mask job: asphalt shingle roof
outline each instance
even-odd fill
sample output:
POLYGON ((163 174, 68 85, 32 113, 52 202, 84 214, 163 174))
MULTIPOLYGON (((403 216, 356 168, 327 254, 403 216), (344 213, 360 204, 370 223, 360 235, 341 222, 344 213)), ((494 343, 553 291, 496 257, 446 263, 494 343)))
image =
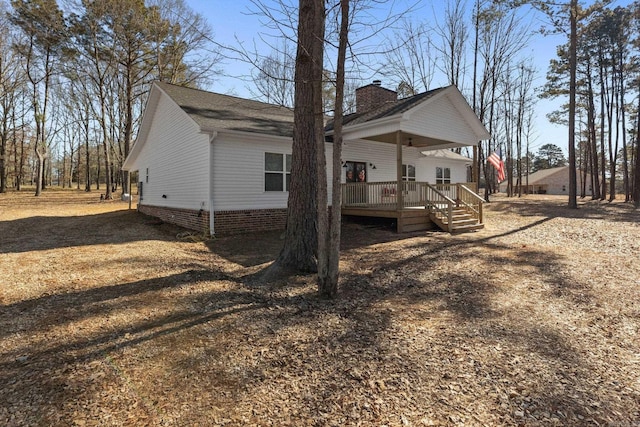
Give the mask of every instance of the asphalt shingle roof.
POLYGON ((281 136, 292 137, 293 133, 293 111, 287 108, 261 102, 174 85, 162 82, 155 83, 184 110, 201 128, 209 130, 228 130, 250 132, 281 136))
MULTIPOLYGON (((388 117, 403 113, 407 111, 423 101, 446 89, 446 87, 441 88, 438 88, 419 94, 393 102, 389 102, 371 110, 363 113, 355 113, 347 115, 344 118, 343 125, 353 125, 388 117)), ((326 126, 326 131, 333 130, 333 122, 331 122, 326 126)))
MULTIPOLYGON (((155 83, 169 96, 202 128, 216 130, 229 130, 260 133, 279 136, 292 137, 294 117, 292 110, 288 108, 252 100, 169 84, 164 82, 155 83)), ((344 125, 353 125, 392 116, 402 113, 447 88, 443 87, 435 89, 410 97, 387 103, 367 112, 349 114, 344 117, 344 125)), ((326 131, 333 130, 333 121, 326 126, 326 131)))
POLYGON ((564 166, 560 167, 539 170, 529 175, 528 181, 530 185, 534 184, 545 179, 561 170, 568 168, 568 167, 564 166))

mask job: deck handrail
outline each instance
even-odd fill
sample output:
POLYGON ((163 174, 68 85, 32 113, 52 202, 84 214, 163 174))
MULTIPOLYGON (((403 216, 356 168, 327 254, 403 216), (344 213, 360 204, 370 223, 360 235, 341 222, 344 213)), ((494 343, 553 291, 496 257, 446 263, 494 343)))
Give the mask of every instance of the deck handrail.
POLYGON ((346 183, 342 184, 342 206, 347 207, 368 206, 391 207, 397 206, 396 196, 397 194, 397 181, 383 181, 385 182, 346 183))
POLYGON ((402 190, 402 208, 417 207, 425 207, 425 201, 421 187, 422 183, 414 181, 403 181, 399 184, 395 181, 385 181, 381 182, 351 183, 342 183, 342 207, 373 207, 386 209, 397 208, 398 193, 402 190))
POLYGON ((425 191, 425 206, 431 212, 435 214, 440 213, 443 217, 446 216, 448 220, 447 222, 449 230, 446 231, 451 231, 453 220, 453 209, 456 204, 456 202, 428 183, 423 184, 425 191), (446 209, 442 205, 446 204, 446 209))
POLYGON ((479 224, 483 224, 483 209, 484 199, 477 194, 473 191, 464 185, 460 184, 458 188, 458 198, 459 204, 463 205, 468 208, 473 217, 477 220, 479 224))

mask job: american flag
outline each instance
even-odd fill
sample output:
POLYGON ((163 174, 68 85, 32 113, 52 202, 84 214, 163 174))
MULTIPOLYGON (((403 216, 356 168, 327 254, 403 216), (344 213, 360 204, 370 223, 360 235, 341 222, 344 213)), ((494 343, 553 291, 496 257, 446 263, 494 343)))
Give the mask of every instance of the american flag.
POLYGON ((498 182, 501 182, 505 180, 505 170, 504 163, 500 157, 496 152, 493 152, 487 159, 490 164, 497 170, 498 178, 498 182))

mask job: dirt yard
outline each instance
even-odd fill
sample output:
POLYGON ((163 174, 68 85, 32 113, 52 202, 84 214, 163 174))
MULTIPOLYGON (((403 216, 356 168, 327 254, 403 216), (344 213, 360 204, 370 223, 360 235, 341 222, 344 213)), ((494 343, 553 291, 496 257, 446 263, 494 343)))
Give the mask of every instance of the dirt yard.
POLYGON ((277 253, 281 243, 278 233, 200 241, 183 236, 183 231, 127 210, 127 202, 99 202, 99 194, 50 190, 38 199, 29 194, 0 194, 0 426, 481 426, 504 425, 541 426, 640 426, 640 214, 623 203, 581 202, 579 211, 569 211, 563 198, 529 196, 521 199, 495 198, 486 208, 486 229, 461 236, 432 231, 397 236, 383 223, 344 224, 340 299, 332 302, 316 298, 313 276, 297 276, 278 283, 257 285, 254 278, 277 253))

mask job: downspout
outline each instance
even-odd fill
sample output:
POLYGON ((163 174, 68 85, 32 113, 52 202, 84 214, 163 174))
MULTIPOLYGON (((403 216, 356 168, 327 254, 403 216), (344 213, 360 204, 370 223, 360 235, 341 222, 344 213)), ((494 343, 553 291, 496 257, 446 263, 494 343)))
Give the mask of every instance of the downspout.
POLYGON ((213 144, 214 140, 218 135, 217 131, 209 131, 210 156, 209 177, 209 222, 210 236, 215 236, 215 227, 213 199, 213 177, 214 173, 213 166, 214 157, 213 152, 213 144))

